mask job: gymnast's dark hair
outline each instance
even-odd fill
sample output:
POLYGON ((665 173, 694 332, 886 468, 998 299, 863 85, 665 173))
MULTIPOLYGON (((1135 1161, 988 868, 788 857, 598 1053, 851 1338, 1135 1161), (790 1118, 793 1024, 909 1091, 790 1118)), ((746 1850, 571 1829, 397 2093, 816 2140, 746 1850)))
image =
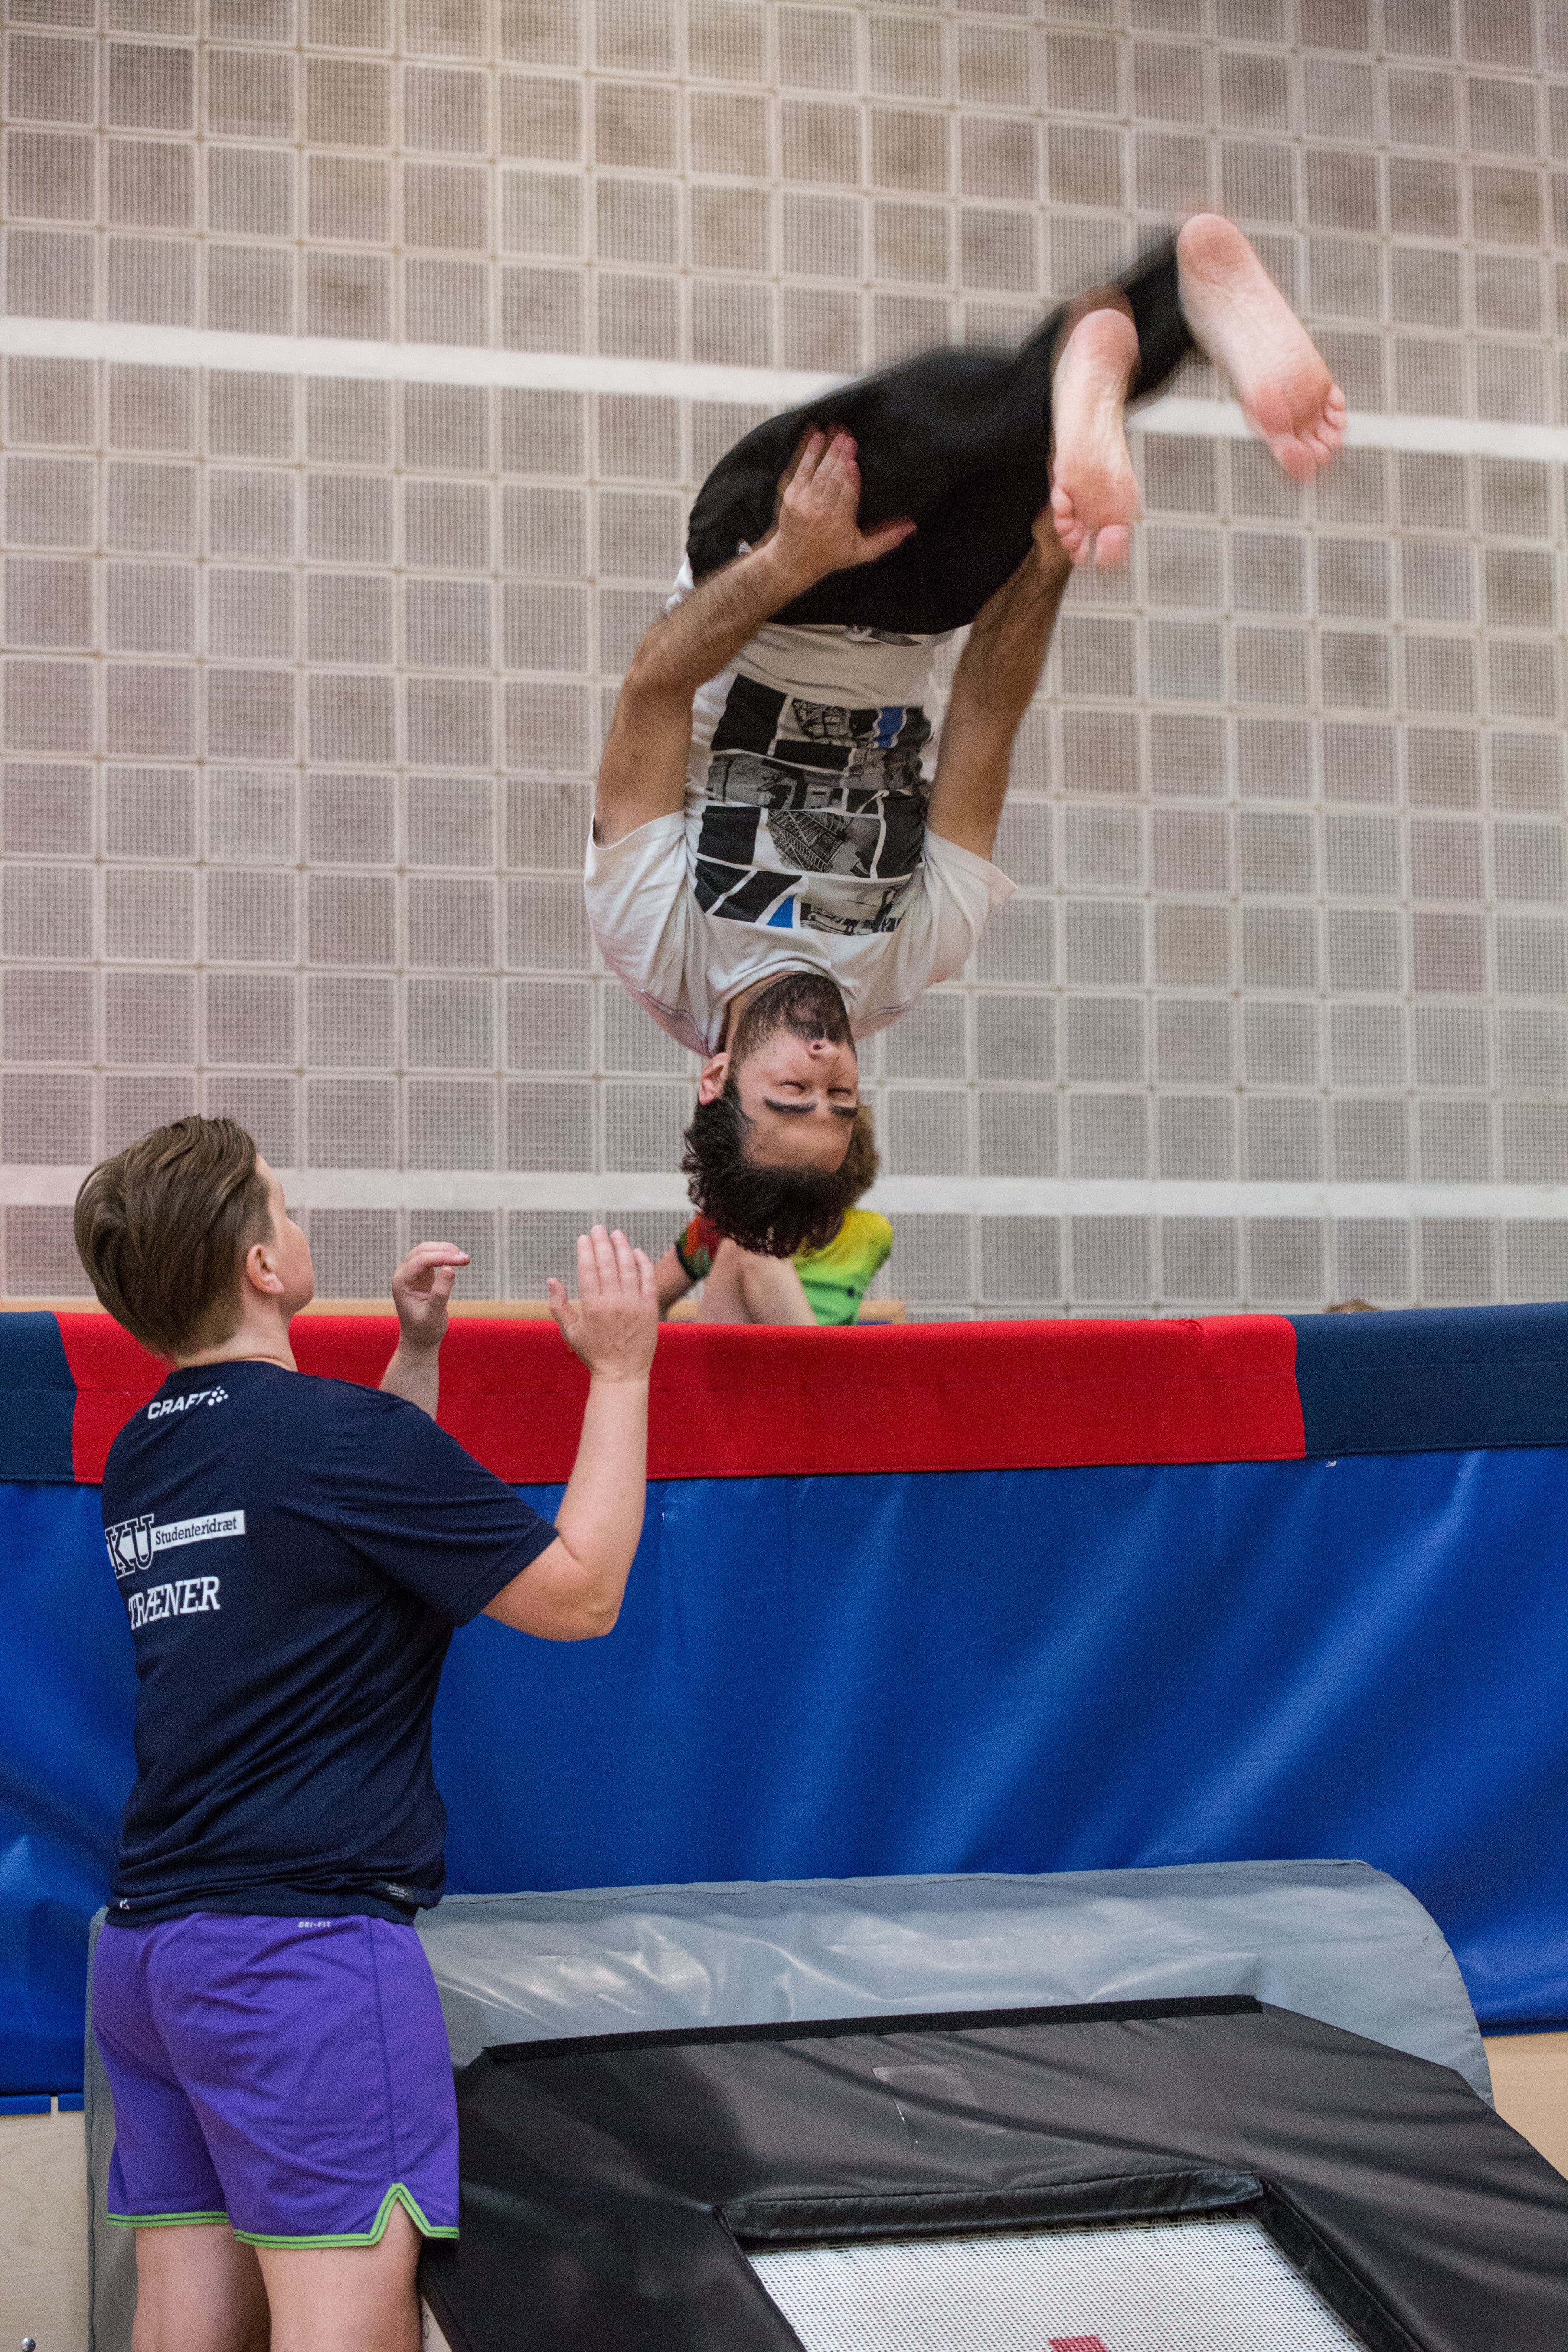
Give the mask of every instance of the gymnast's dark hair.
POLYGON ((847 1211, 876 1178, 878 1160, 868 1109, 858 1111, 845 1158, 838 1170, 760 1165, 746 1156, 752 1127, 733 1082, 729 1079, 716 1100, 699 1104, 687 1130, 681 1165, 694 1206, 723 1234, 747 1251, 781 1259, 827 1244, 838 1232, 847 1211))
POLYGON ((240 1263, 247 1248, 273 1233, 268 1194, 253 1139, 231 1118, 191 1116, 153 1130, 91 1171, 76 1197, 74 1225, 77 1246, 98 1297, 108 1312, 152 1352, 165 1359, 222 1342, 238 1327, 240 1263))

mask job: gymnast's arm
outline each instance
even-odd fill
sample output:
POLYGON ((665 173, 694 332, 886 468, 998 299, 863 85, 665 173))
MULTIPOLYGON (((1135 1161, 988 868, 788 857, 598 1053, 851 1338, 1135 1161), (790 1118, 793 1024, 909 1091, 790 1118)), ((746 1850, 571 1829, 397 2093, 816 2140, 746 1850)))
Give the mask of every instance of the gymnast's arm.
POLYGON ((654 1268, 655 1287, 659 1317, 663 1320, 672 1306, 688 1294, 694 1286, 693 1278, 687 1271, 676 1244, 671 1244, 654 1268))
POLYGON ((572 1305, 559 1281, 549 1284, 551 1311, 568 1344, 587 1365, 591 1377, 575 1462, 555 1522, 558 1538, 490 1601, 484 1612, 510 1627, 548 1640, 573 1641, 607 1634, 616 1622, 645 1516, 648 1383, 658 1333, 658 1307, 651 1263, 621 1234, 599 1227, 578 1241, 578 1304, 572 1305))
POLYGON ((646 633, 625 679, 599 772, 594 824, 595 842, 607 846, 655 818, 679 812, 683 804, 693 697, 703 684, 722 670, 767 620, 830 572, 876 560, 909 536, 915 525, 900 520, 867 535, 858 530, 859 477, 850 436, 813 434, 782 485, 776 524, 758 546, 711 574, 646 633))
POLYGON ((1035 524, 1036 545, 1015 574, 990 598, 976 618, 957 667, 942 728, 928 814, 929 830, 987 859, 994 845, 1015 736, 1036 691, 1071 566, 1047 509, 1035 524))

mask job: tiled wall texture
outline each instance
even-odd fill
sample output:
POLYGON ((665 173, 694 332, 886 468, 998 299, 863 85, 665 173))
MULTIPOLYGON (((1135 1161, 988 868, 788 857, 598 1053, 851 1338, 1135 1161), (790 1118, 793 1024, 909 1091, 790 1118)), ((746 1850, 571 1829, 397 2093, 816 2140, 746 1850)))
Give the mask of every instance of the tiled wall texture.
MULTIPOLYGON (((4 10, 4 313, 38 331, 3 364, 4 708, 0 800, 5 1286, 12 1297, 79 1290, 65 1206, 26 1198, 26 1169, 83 1167, 156 1121, 198 1107, 244 1118, 277 1164, 310 1171, 491 1172, 496 1205, 460 1212, 318 1206, 310 1223, 324 1291, 374 1294, 407 1235, 457 1230, 479 1295, 537 1297, 581 1217, 505 1205, 506 1175, 672 1171, 692 1070, 595 964, 577 883, 600 730, 623 665, 678 564, 686 504, 713 457, 763 411, 733 401, 378 379, 371 346, 399 342, 847 373, 942 339, 1008 340, 1194 205, 1220 204, 1247 225, 1360 408, 1413 417, 1567 425, 1568 6, 1563 0, 1007 0, 957 7, 720 0, 9 0, 4 10), (168 363, 176 328, 357 341, 371 373, 300 375, 168 363), (141 326, 123 358, 76 357, 40 321, 141 326)), ((1023 887, 967 971, 865 1055, 889 1175, 1180 1181, 1182 1213, 979 1214, 964 1204, 901 1216, 887 1286, 929 1312, 1131 1312, 1561 1297, 1568 1287, 1568 1224, 1473 1196, 1465 1213, 1350 1214, 1346 1184, 1556 1184, 1568 1168, 1561 467, 1531 457, 1363 447, 1303 493, 1248 442, 1142 434, 1147 520, 1125 575, 1077 582, 1019 754, 998 856, 1023 887), (1237 1185, 1313 1179, 1322 1209, 1268 1215, 1237 1185)), ((661 1248, 678 1221, 646 1212, 629 1222, 661 1248)))

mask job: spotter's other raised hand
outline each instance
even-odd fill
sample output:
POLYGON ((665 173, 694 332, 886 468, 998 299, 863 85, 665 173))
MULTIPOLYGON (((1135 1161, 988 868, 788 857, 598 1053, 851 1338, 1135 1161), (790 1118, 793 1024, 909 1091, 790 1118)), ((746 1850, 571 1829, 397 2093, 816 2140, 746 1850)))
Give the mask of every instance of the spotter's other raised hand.
POLYGON ((470 1262, 468 1255, 450 1243, 428 1240, 413 1248, 392 1276, 393 1298, 399 1320, 401 1347, 416 1352, 439 1347, 448 1322, 448 1302, 458 1273, 470 1262))

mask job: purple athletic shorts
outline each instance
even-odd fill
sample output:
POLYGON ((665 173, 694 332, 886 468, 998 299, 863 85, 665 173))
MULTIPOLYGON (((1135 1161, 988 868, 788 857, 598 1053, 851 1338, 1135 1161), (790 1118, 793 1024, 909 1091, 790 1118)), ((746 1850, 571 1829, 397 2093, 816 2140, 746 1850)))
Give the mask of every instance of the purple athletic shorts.
POLYGON ((112 2089, 117 2139, 108 2183, 108 2219, 129 2226, 228 2221, 240 2241, 263 2246, 313 2247, 376 2243, 398 2201, 426 2236, 458 2236, 458 2122, 450 2059, 437 1990, 415 1927, 364 1916, 317 1920, 207 1913, 135 1929, 105 1926, 94 1952, 92 2024, 112 2089))

